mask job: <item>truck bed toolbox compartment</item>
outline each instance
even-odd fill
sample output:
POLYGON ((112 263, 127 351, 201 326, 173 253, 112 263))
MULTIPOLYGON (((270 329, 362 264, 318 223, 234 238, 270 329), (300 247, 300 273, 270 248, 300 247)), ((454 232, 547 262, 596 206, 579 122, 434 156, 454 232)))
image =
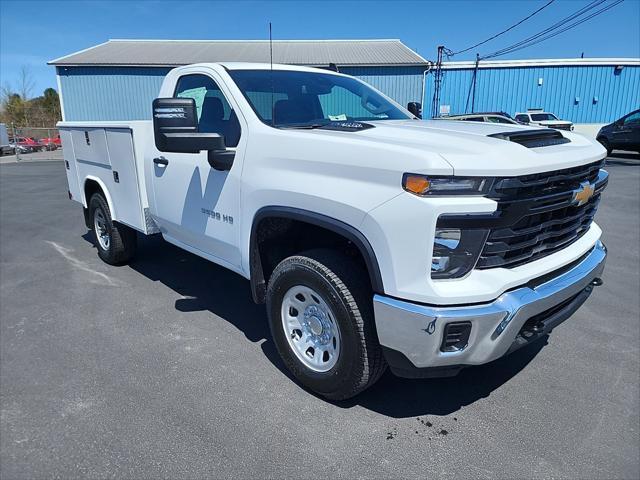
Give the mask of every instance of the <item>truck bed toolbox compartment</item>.
MULTIPOLYGON (((98 182, 104 190, 110 205, 112 219, 132 227, 144 233, 148 233, 141 198, 141 189, 134 146, 132 129, 124 127, 71 127, 62 125, 60 129, 65 155, 65 160, 71 193, 74 199, 82 201, 85 182, 91 180, 98 182)), ((91 198, 85 198, 87 205, 91 198)))

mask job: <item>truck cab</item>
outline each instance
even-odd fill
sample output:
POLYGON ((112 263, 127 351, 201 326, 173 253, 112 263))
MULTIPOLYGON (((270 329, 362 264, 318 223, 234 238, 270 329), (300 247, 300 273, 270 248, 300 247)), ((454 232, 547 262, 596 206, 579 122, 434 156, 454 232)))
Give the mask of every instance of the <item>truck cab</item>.
POLYGON ((600 241, 601 230, 593 220, 609 174, 602 168, 605 151, 597 142, 569 132, 510 125, 439 120, 425 122, 364 82, 335 72, 285 65, 224 63, 191 65, 174 69, 167 75, 156 100, 150 106, 151 120, 134 122, 60 122, 70 198, 80 202, 101 258, 111 264, 127 263, 135 254, 137 233, 161 235, 167 241, 248 278, 254 301, 265 304, 273 339, 286 366, 304 386, 330 399, 350 398, 374 383, 388 366, 399 376, 416 377, 454 375, 464 367, 486 363, 544 336, 578 309, 600 281, 607 251, 600 241))

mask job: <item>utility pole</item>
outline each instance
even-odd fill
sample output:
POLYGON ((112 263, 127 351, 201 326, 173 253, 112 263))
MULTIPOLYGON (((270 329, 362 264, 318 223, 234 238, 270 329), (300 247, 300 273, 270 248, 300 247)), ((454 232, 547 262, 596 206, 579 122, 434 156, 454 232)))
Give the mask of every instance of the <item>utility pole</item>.
POLYGON ((432 103, 431 115, 433 119, 438 116, 439 112, 440 97, 440 93, 442 77, 442 59, 445 48, 443 45, 437 46, 437 55, 436 66, 434 74, 434 93, 432 103))
POLYGON ((477 77, 479 65, 480 58, 478 52, 476 55, 476 59, 475 68, 473 76, 473 84, 472 103, 472 107, 471 112, 474 113, 475 109, 475 99, 476 89, 477 77))

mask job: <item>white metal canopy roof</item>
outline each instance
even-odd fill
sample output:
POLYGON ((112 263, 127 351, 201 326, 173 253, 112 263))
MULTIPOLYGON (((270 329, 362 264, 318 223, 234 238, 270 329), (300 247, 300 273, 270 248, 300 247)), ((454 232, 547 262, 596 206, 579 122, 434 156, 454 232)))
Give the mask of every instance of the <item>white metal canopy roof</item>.
MULTIPOLYGON (((207 62, 253 62, 262 63, 270 61, 269 40, 121 40, 117 39, 49 61, 50 65, 63 66, 176 66, 207 62)), ((428 62, 397 39, 383 39, 357 40, 273 40, 273 63, 318 66, 327 66, 331 63, 341 66, 426 66, 428 62)))

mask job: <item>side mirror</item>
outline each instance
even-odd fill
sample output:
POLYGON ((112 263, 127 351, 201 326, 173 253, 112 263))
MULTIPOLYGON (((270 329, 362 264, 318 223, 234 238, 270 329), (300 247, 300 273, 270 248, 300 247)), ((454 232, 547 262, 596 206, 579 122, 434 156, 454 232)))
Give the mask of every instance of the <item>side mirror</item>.
POLYGON ((223 149, 225 150, 210 150, 208 153, 208 162, 211 167, 216 170, 221 171, 226 171, 230 170, 233 164, 234 159, 235 155, 235 151, 229 150, 223 149))
POLYGON ((216 133, 198 133, 198 123, 195 102, 193 98, 158 98, 153 101, 153 118, 154 136, 156 147, 159 151, 164 152, 198 153, 202 150, 225 150, 224 137, 216 133))
POLYGON ((422 118, 422 107, 421 103, 417 102, 409 102, 407 105, 407 110, 414 115, 419 118, 422 118))

